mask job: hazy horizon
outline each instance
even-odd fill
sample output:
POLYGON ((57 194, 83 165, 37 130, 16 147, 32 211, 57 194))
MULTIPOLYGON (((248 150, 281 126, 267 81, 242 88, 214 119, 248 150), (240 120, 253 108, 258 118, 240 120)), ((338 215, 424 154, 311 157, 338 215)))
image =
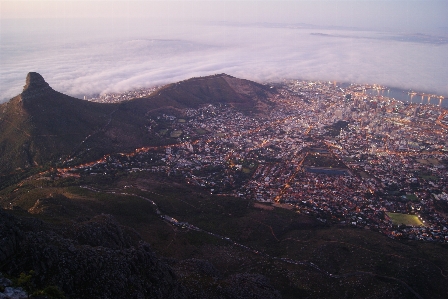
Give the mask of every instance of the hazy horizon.
POLYGON ((0 102, 4 102, 22 91, 28 71, 38 71, 55 90, 78 97, 107 92, 122 91, 174 82, 192 77, 223 73, 260 82, 288 79, 302 79, 377 84, 438 94, 448 96, 448 22, 445 16, 448 6, 446 1, 309 1, 209 1, 128 1, 0 1, 0 102))

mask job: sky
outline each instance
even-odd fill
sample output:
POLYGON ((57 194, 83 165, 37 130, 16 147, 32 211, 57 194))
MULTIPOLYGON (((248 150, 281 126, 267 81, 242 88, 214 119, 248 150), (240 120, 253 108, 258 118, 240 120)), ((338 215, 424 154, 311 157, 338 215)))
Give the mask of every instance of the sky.
POLYGON ((116 92, 174 82, 192 77, 223 73, 260 82, 268 82, 291 79, 324 80, 376 84, 448 95, 448 1, 427 0, 349 1, 338 0, 290 1, 230 1, 220 0, 198 1, 109 1, 105 0, 75 1, 40 1, 0 1, 0 102, 4 102, 21 92, 29 71, 38 71, 54 89, 70 95, 80 97, 109 92, 116 92))

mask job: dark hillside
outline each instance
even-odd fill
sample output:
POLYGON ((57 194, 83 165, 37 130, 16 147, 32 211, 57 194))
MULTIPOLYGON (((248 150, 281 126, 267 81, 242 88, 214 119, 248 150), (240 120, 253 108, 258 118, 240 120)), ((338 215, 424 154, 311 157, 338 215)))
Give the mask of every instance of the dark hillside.
POLYGON ((233 106, 243 111, 248 112, 263 113, 262 108, 270 103, 268 98, 275 93, 275 89, 271 89, 270 87, 246 80, 239 79, 225 74, 221 74, 213 76, 194 78, 168 85, 147 99, 137 99, 127 104, 134 109, 144 107, 146 111, 150 113, 158 108, 170 106, 181 108, 188 108, 186 107, 196 108, 207 103, 216 104, 225 104, 233 106))
POLYGON ((62 94, 52 89, 40 74, 31 72, 27 76, 23 92, 5 104, 0 105, 0 174, 5 175, 12 172, 28 170, 36 166, 62 165, 64 161, 74 160, 81 162, 99 158, 106 154, 125 151, 129 151, 158 142, 154 136, 150 136, 145 128, 151 115, 181 113, 179 109, 190 107, 194 108, 209 103, 215 104, 222 103, 235 106, 246 112, 261 112, 270 103, 268 98, 275 90, 263 85, 229 76, 224 74, 186 80, 178 83, 168 85, 149 98, 141 98, 118 104, 102 104, 85 101, 62 94))
POLYGON ((146 242, 132 240, 126 228, 118 224, 111 215, 99 215, 87 221, 74 224, 66 228, 58 228, 52 227, 36 219, 28 218, 20 218, 7 214, 0 209, 0 248, 0 262, 2 266, 2 271, 7 270, 8 275, 18 278, 21 272, 32 270, 31 283, 28 287, 31 292, 44 289, 49 286, 60 289, 71 298, 188 298, 188 294, 178 281, 173 271, 155 255, 146 242))
POLYGON ((34 270, 37 274, 36 288, 56 285, 70 298, 143 298, 182 297, 184 287, 188 298, 375 298, 447 298, 447 244, 392 239, 373 231, 345 226, 329 226, 310 216, 285 209, 253 202, 247 199, 213 195, 195 186, 183 185, 169 177, 158 174, 140 172, 110 177, 106 184, 104 176, 92 176, 87 174, 81 177, 55 180, 28 180, 0 191, 0 206, 9 210, 0 211, 0 272, 11 277, 17 277, 24 271, 34 270), (135 296, 146 291, 148 295, 141 297, 135 296))
POLYGON ((110 118, 111 113, 118 108, 118 105, 103 105, 84 101, 63 94, 53 90, 38 73, 28 73, 27 82, 22 93, 8 102, 1 105, 0 116, 0 172, 11 172, 19 168, 24 169, 54 161, 60 158, 66 158, 75 152, 87 137, 98 132, 106 126, 110 118))

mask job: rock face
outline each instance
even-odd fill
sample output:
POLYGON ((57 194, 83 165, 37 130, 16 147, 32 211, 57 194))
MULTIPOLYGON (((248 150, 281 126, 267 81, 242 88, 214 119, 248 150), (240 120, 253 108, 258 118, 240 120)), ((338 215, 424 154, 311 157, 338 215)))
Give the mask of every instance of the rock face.
POLYGON ((24 87, 23 91, 21 94, 22 100, 28 100, 42 95, 49 91, 53 90, 40 74, 36 72, 29 72, 27 75, 26 79, 26 83, 24 87))
MULTIPOLYGON (((35 218, 18 217, 0 209, 0 272, 11 277, 19 277, 21 273, 27 273, 34 270, 31 292, 51 286, 62 290, 67 298, 176 298, 203 299, 207 298, 236 299, 248 298, 259 299, 281 299, 281 293, 273 287, 265 276, 254 273, 235 274, 228 276, 224 275, 207 260, 195 259, 182 260, 168 259, 161 259, 156 256, 147 243, 143 242, 138 234, 130 228, 120 225, 112 215, 101 214, 89 219, 56 226, 45 223, 35 218)), ((0 286, 10 295, 14 293, 15 298, 20 299, 28 296, 19 288, 13 288, 10 280, 4 279, 0 276, 0 286)), ((3 297, 0 289, 0 299, 9 297, 3 297)))
POLYGON ((19 219, 0 210, 0 271, 17 278, 21 272, 36 271, 34 282, 37 288, 51 285, 59 287, 69 298, 188 298, 187 292, 178 281, 173 271, 154 254, 147 243, 126 237, 127 233, 126 229, 119 225, 111 216, 101 215, 85 223, 74 224, 70 227, 62 228, 53 228, 37 220, 29 219, 19 219))
POLYGON ((21 288, 17 288, 10 286, 12 285, 12 281, 4 277, 3 276, 1 272, 0 275, 0 299, 24 299, 28 298, 28 294, 21 288))

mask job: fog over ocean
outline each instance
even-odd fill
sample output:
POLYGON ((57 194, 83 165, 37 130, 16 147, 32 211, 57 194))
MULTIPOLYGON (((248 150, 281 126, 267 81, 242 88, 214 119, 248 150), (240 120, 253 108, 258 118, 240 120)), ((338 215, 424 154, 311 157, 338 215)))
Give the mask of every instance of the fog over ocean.
POLYGON ((22 91, 28 71, 38 71, 55 90, 77 97, 110 92, 116 92, 174 82, 196 76, 203 76, 222 73, 259 82, 270 82, 285 79, 302 79, 377 84, 405 89, 434 93, 448 97, 448 35, 445 27, 436 32, 421 32, 416 29, 405 31, 386 29, 361 29, 354 27, 313 25, 297 22, 276 22, 209 20, 184 20, 174 23, 169 21, 148 19, 124 20, 117 18, 89 19, 1 19, 0 40, 0 102, 6 101, 22 91))

